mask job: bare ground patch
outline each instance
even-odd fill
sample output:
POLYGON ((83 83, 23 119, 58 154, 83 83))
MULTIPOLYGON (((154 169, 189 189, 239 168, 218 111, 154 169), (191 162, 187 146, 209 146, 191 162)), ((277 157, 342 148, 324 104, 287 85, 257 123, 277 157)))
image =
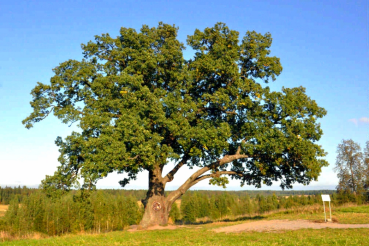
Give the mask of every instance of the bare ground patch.
POLYGON ((214 229, 215 232, 235 233, 247 231, 256 231, 260 232, 264 231, 275 232, 285 230, 312 229, 334 228, 338 229, 351 228, 369 228, 369 224, 341 224, 332 222, 324 223, 326 222, 321 223, 305 220, 295 220, 291 221, 287 220, 264 220, 262 221, 257 221, 241 224, 214 229))

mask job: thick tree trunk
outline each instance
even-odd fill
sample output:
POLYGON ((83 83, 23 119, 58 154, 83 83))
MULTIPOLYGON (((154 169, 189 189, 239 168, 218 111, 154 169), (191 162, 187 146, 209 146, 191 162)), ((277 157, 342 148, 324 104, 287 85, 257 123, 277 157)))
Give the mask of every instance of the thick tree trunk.
POLYGON ((142 202, 144 206, 145 210, 143 217, 140 223, 140 228, 146 228, 150 226, 159 225, 167 225, 170 211, 172 203, 168 203, 164 193, 165 189, 165 182, 161 175, 163 169, 159 167, 149 171, 149 189, 147 193, 146 197, 142 202))
POLYGON ((153 196, 149 198, 148 198, 146 203, 145 210, 143 217, 140 223, 140 226, 142 229, 150 226, 161 225, 167 225, 168 221, 170 208, 167 205, 166 200, 164 196, 153 196))
POLYGON ((238 159, 250 157, 239 153, 241 150, 239 146, 235 155, 226 155, 221 159, 209 165, 204 167, 197 171, 188 178, 185 183, 180 186, 177 190, 172 192, 166 198, 164 192, 166 183, 172 181, 174 175, 182 165, 186 163, 187 159, 185 158, 170 172, 163 178, 162 173, 164 165, 157 165, 149 171, 149 189, 145 198, 142 202, 144 206, 145 210, 142 220, 141 220, 139 228, 145 228, 156 225, 167 225, 172 204, 185 193, 188 189, 202 180, 209 178, 216 177, 223 174, 242 175, 242 174, 232 171, 219 171, 215 173, 203 175, 208 171, 238 159))

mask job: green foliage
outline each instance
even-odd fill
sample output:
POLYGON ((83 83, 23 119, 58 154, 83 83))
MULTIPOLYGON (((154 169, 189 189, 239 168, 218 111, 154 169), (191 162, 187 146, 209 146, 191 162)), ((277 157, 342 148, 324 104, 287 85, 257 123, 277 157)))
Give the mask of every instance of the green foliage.
POLYGON ((369 206, 357 206, 355 207, 351 207, 341 208, 336 211, 347 213, 364 213, 369 214, 369 206))
MULTIPOLYGON (((369 192, 369 141, 367 141, 366 146, 363 153, 359 144, 350 139, 348 140, 344 140, 338 145, 337 150, 336 164, 334 170, 338 173, 339 183, 336 189, 341 193, 345 193, 349 196, 350 193, 358 194, 357 202, 361 202, 362 196, 366 191, 369 192)), ((349 197, 344 199, 350 199, 349 197)))
POLYGON ((177 205, 177 203, 173 203, 169 216, 172 220, 174 222, 178 221, 181 217, 181 214, 179 209, 177 205))
POLYGON ((212 196, 210 200, 210 218, 217 220, 217 219, 221 219, 230 214, 231 214, 231 207, 233 200, 231 200, 227 201, 227 198, 231 198, 225 193, 222 194, 217 196, 212 196))
MULTIPOLYGON (((126 229, 130 225, 137 224, 141 219, 143 212, 137 203, 137 199, 132 196, 132 191, 104 190, 93 191, 95 192, 77 191, 66 194, 58 198, 51 198, 39 191, 32 193, 29 197, 25 197, 21 206, 16 197, 12 200, 4 217, 0 219, 0 230, 7 231, 15 235, 23 235, 35 231, 50 235, 59 235, 67 233, 92 232, 103 232, 126 229)), ((180 209, 174 203, 170 215, 174 222, 180 220, 190 222, 195 222, 199 219, 204 218, 208 220, 220 220, 247 216, 249 217, 277 210, 277 209, 298 211, 305 206, 316 204, 320 207, 322 203, 320 194, 308 195, 277 196, 278 192, 268 195, 259 192, 255 197, 251 197, 243 191, 237 192, 207 191, 190 191, 183 196, 180 209)), ((333 208, 348 202, 357 202, 357 195, 342 193, 331 194, 333 208), (348 196, 351 199, 345 200, 348 196)), ((362 206, 358 208, 351 208, 336 210, 341 213, 362 213, 365 218, 367 211, 367 206, 362 206)), ((369 200, 362 196, 360 201, 367 204, 369 200)), ((347 219, 343 215, 339 218, 347 219)))
POLYGON ((352 192, 346 190, 346 191, 339 190, 335 195, 335 200, 337 203, 338 204, 352 203, 356 203, 360 204, 364 202, 362 201, 369 201, 368 197, 365 196, 365 194, 355 194, 352 192))
POLYGON ((71 232, 80 232, 91 231, 100 232, 117 230, 121 230, 132 224, 137 224, 140 220, 142 216, 142 212, 139 207, 136 200, 132 197, 114 196, 108 194, 100 191, 86 194, 80 191, 75 194, 67 194, 59 198, 49 198, 43 193, 37 192, 24 199, 24 201, 20 207, 16 199, 12 200, 4 219, 7 230, 13 233, 20 234, 31 232, 39 232, 51 235, 59 235, 71 232))
MULTIPOLYGON (((26 239, 7 242, 3 242, 2 245, 7 246, 19 245, 19 246, 42 245, 97 245, 101 246, 120 245, 217 245, 233 245, 237 246, 241 244, 258 246, 271 245, 302 246, 331 245, 351 245, 356 246, 366 245, 369 229, 365 228, 349 229, 333 229, 329 228, 317 230, 308 229, 284 231, 280 233, 250 232, 236 233, 217 233, 211 230, 220 226, 211 224, 209 225, 202 225, 200 229, 198 225, 193 226, 189 225, 184 228, 178 228, 175 230, 162 230, 138 231, 134 233, 117 231, 96 235, 83 234, 77 235, 70 235, 62 237, 52 237, 38 240, 32 239, 26 239)), ((228 225, 224 222, 224 226, 228 225)))
POLYGON ((226 184, 230 183, 229 182, 228 178, 226 177, 215 177, 209 180, 209 184, 220 186, 224 188, 226 188, 226 184))
POLYGON ((8 222, 9 226, 11 227, 14 232, 15 229, 15 231, 19 229, 19 221, 17 218, 18 214, 20 214, 19 211, 19 203, 17 198, 14 198, 10 203, 6 214, 5 215, 4 219, 8 222))
POLYGON ((20 203, 23 199, 23 198, 28 196, 32 193, 36 191, 37 191, 37 189, 27 188, 26 186, 20 187, 21 186, 15 187, 1 187, 0 185, 0 204, 7 204, 16 197, 16 198, 20 203))
MULTIPOLYGON (((187 45, 195 51, 194 58, 186 60, 182 57, 185 45, 177 40, 178 28, 161 22, 155 27, 144 26, 138 31, 131 28, 121 28, 119 37, 114 38, 107 34, 95 36, 95 40, 82 45, 84 57, 83 61, 69 60, 52 69, 55 74, 50 80, 50 84, 38 83, 31 93, 33 97, 31 104, 33 112, 22 122, 28 129, 52 113, 64 123, 72 124, 76 121, 82 132, 74 132, 64 140, 58 136, 56 143, 60 150, 60 165, 54 175, 43 180, 42 187, 51 195, 63 196, 63 191, 76 187, 92 190, 98 180, 115 171, 129 175, 119 183, 124 186, 140 172, 164 166, 173 161, 184 161, 189 166, 204 167, 224 157, 239 154, 235 160, 219 167, 219 172, 228 170, 231 178, 239 179, 241 183, 258 187, 279 180, 282 188, 291 188, 293 183, 309 184, 311 180, 316 180, 323 166, 328 166, 327 162, 320 158, 326 155, 323 149, 315 143, 323 135, 317 120, 327 113, 306 95, 304 87, 292 88, 283 88, 281 92, 273 92, 263 84, 275 80, 282 70, 279 58, 269 56, 272 39, 270 33, 260 34, 254 31, 248 31, 241 40, 237 31, 231 30, 222 22, 201 31, 196 29, 193 35, 188 36, 187 45)), ((229 181, 225 178, 212 176, 211 184, 224 185, 229 181)))
POLYGON ((193 195, 188 195, 190 196, 184 196, 181 201, 181 210, 182 218, 184 221, 195 222, 198 217, 199 211, 199 203, 197 197, 193 195))
MULTIPOLYGON (((250 216, 258 214, 262 214, 280 209, 286 209, 284 210, 294 209, 315 204, 322 205, 321 192, 314 195, 291 195, 287 197, 283 196, 277 196, 276 192, 270 195, 257 194, 255 198, 251 198, 248 195, 238 196, 229 192, 221 192, 210 195, 210 199, 206 199, 205 192, 211 192, 209 191, 195 191, 183 196, 181 208, 182 213, 187 213, 187 217, 184 216, 183 220, 193 222, 198 219, 206 217, 211 220, 220 220, 226 218, 233 218, 239 216, 250 216), (209 212, 204 214, 200 213, 202 201, 207 201, 209 208, 209 212)), ((359 205, 363 203, 368 203, 369 200, 363 196, 348 195, 344 193, 333 193, 331 195, 332 205, 337 206, 347 203, 355 203, 359 205), (351 196, 351 199, 344 199, 351 196)), ((324 192, 325 195, 328 192, 324 192)))
POLYGON ((198 214, 197 214, 199 218, 208 217, 210 214, 210 207, 209 200, 207 196, 200 193, 198 193, 198 197, 199 209, 198 214))
POLYGON ((246 214, 250 216, 254 213, 255 209, 254 203, 251 201, 250 196, 246 195, 247 196, 242 197, 240 201, 241 203, 241 208, 239 214, 246 214))
POLYGON ((357 193, 357 192, 362 193, 363 191, 363 173, 364 169, 362 161, 363 158, 361 150, 360 145, 351 140, 343 140, 341 144, 338 145, 337 150, 337 154, 336 162, 335 171, 338 172, 339 184, 336 188, 340 191, 352 192, 357 193))

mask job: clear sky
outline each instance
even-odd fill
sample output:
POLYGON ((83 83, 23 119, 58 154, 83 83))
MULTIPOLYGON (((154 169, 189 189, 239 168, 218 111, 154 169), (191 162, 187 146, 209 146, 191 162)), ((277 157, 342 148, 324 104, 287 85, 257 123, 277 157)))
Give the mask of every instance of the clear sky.
MULTIPOLYGON (((238 1, 234 0, 220 1, 137 1, 130 0, 124 1, 67 0, 51 1, 10 1, 0 0, 0 185, 18 185, 37 186, 44 177, 53 173, 58 165, 57 159, 59 152, 54 142, 57 136, 65 137, 77 128, 65 126, 52 116, 28 130, 20 122, 31 113, 30 101, 31 97, 30 92, 37 82, 48 83, 53 74, 51 69, 69 59, 81 60, 82 56, 80 45, 94 39, 94 35, 108 33, 112 36, 118 36, 120 27, 130 27, 138 29, 144 24, 155 26, 161 21, 179 26, 179 40, 185 43, 187 35, 193 34, 194 30, 212 26, 217 22, 224 22, 232 29, 240 32, 240 39, 249 29, 263 34, 270 31, 273 39, 270 55, 280 57, 284 72, 271 85, 272 89, 279 90, 283 87, 305 87, 309 96, 328 111, 328 115, 320 121, 324 134, 319 143, 329 153, 326 159, 330 163, 329 167, 323 169, 318 181, 306 187, 295 185, 295 189, 334 189, 337 184, 336 174, 332 170, 335 163, 337 145, 344 139, 352 139, 362 146, 369 140, 369 27, 369 1, 352 0, 348 1, 337 0, 329 1, 238 1)), ((120 188, 117 182, 121 177, 116 175, 112 175, 98 182, 98 187, 120 188)), ((148 188, 147 173, 143 173, 138 180, 125 187, 129 189, 144 189, 148 188)), ((179 186, 188 174, 195 170, 183 170, 177 174, 181 178, 167 185, 168 190, 179 186)), ((218 187, 207 186, 207 180, 196 185, 193 189, 214 189, 218 187)), ((250 189, 254 187, 240 188, 238 182, 231 182, 227 190, 250 189)), ((185 58, 191 58, 191 50, 186 50, 185 58)), ((277 184, 263 189, 280 189, 277 184)))

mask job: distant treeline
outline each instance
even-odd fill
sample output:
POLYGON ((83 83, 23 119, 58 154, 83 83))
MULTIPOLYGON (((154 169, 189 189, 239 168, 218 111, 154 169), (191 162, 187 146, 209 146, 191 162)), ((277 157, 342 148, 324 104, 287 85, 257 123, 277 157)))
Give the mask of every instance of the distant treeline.
POLYGON ((224 193, 228 193, 228 194, 237 196, 237 197, 241 198, 245 196, 249 196, 250 198, 254 198, 258 195, 266 196, 270 196, 274 194, 277 196, 285 196, 302 195, 306 195, 327 194, 332 194, 336 192, 335 190, 252 190, 230 191, 226 191, 220 190, 216 191, 206 190, 195 190, 193 191, 191 190, 186 192, 186 194, 197 193, 206 194, 209 198, 213 195, 219 195, 224 193))
MULTIPOLYGON (((288 209, 300 207, 308 205, 318 204, 322 204, 321 194, 327 194, 328 192, 312 195, 300 195, 278 196, 274 193, 271 195, 264 196, 263 194, 258 194, 254 197, 249 196, 246 192, 243 196, 239 196, 240 193, 225 192, 211 195, 210 197, 205 193, 201 191, 197 192, 191 192, 187 193, 182 197, 180 209, 175 206, 172 209, 171 214, 172 220, 180 220, 184 221, 195 222, 197 219, 206 217, 212 220, 222 219, 225 217, 249 216, 257 214, 261 214, 275 210, 282 209, 288 209)), ((356 196, 350 193, 331 193, 331 203, 334 205, 339 205, 350 202, 360 204, 369 202, 368 196, 356 196)))
POLYGON ((32 193, 38 190, 37 189, 29 188, 25 187, 27 186, 19 187, 21 186, 15 187, 6 187, 8 186, 2 187, 0 185, 0 204, 9 204, 9 202, 15 198, 18 199, 19 202, 22 202, 23 197, 27 197, 32 193))
MULTIPOLYGON (((228 191, 194 190, 196 191, 190 190, 185 193, 191 194, 194 193, 198 193, 206 195, 209 198, 214 195, 219 195, 225 193, 235 195, 240 198, 247 196, 254 199, 257 195, 268 196, 275 194, 277 196, 305 195, 326 194, 332 194, 336 191, 332 190, 317 190, 297 191, 295 190, 291 191, 283 190, 279 191, 267 190, 255 190, 233 191, 228 191)), ((38 189, 32 188, 27 188, 26 186, 20 187, 0 187, 0 204, 9 204, 12 199, 16 197, 20 203, 23 198, 28 196, 32 193, 38 191, 38 189)), ((146 195, 147 190, 135 190, 113 189, 102 189, 103 192, 114 196, 130 196, 134 197, 137 201, 144 199, 146 195)), ((76 193, 76 191, 71 191, 72 195, 76 193)), ((166 194, 168 194, 172 191, 167 191, 166 194)))

